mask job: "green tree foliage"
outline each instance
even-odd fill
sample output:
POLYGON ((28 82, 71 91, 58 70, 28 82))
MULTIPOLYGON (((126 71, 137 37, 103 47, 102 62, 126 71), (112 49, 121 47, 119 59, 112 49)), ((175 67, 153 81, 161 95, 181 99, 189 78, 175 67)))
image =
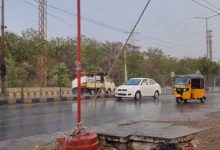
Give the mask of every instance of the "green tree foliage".
POLYGON ((146 70, 146 62, 144 58, 143 54, 136 50, 132 50, 134 51, 130 51, 127 56, 127 61, 128 59, 127 63, 128 71, 128 78, 135 77, 143 77, 147 75, 146 70))
POLYGON ((63 86, 67 86, 69 82, 69 70, 64 62, 60 62, 62 63, 59 63, 53 67, 52 71, 53 77, 55 80, 57 84, 57 86, 61 87, 63 86))
POLYGON ((207 75, 217 75, 219 71, 219 65, 215 62, 208 60, 210 59, 204 58, 200 58, 199 61, 199 68, 202 74, 207 75))
MULTIPOLYGON (((32 29, 25 30, 21 36, 11 33, 6 33, 6 54, 7 76, 7 83, 9 87, 21 86, 22 83, 25 86, 38 86, 38 82, 37 78, 38 74, 38 58, 39 54, 46 58, 47 58, 47 86, 65 86, 70 85, 71 80, 76 77, 76 68, 77 54, 76 39, 66 38, 56 38, 43 41, 39 39, 38 32, 32 29), (59 83, 54 80, 54 74, 59 79, 59 83)), ((191 58, 187 57, 179 59, 165 54, 162 50, 155 48, 150 48, 144 51, 138 47, 128 44, 126 48, 127 54, 127 63, 128 77, 149 77, 154 79, 163 86, 171 85, 170 73, 173 72, 177 74, 193 74, 199 69, 203 75, 208 76, 210 79, 215 78, 216 82, 220 84, 219 69, 219 65, 205 58, 191 58)), ((117 85, 118 85, 124 82, 124 52, 118 57, 123 45, 121 42, 102 42, 82 36, 82 52, 81 50, 82 71, 89 73, 101 72, 108 73, 112 68, 111 76, 117 85), (112 67, 117 57, 119 58, 114 67, 112 67)))

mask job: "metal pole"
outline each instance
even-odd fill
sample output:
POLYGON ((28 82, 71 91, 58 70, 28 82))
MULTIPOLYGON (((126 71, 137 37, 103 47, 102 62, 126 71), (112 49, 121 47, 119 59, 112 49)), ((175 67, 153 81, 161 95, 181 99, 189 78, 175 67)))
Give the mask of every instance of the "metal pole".
POLYGON ((209 59, 213 56, 210 55, 213 55, 209 53, 213 53, 209 51, 211 51, 210 48, 210 43, 211 45, 210 40, 211 37, 209 36, 208 23, 208 19, 215 17, 220 15, 220 14, 217 14, 212 16, 206 17, 193 17, 196 19, 202 19, 206 21, 206 40, 207 54, 207 59, 209 59))
POLYGON ((206 22, 206 39, 207 53, 207 57, 209 60, 209 43, 208 30, 208 18, 205 18, 206 22))
POLYGON ((77 0, 77 29, 78 27, 77 32, 77 61, 78 59, 77 67, 77 71, 78 85, 77 100, 78 100, 77 107, 77 128, 80 130, 82 124, 81 123, 81 53, 80 55, 81 49, 81 20, 80 16, 81 18, 80 11, 80 0, 77 0))
POLYGON ((5 74, 3 70, 7 69, 5 67, 4 55, 5 55, 4 35, 4 31, 5 27, 4 22, 4 0, 0 1, 2 2, 1 15, 1 39, 2 37, 1 42, 1 46, 0 61, 0 66, 2 70, 1 80, 2 84, 2 94, 5 95, 6 95, 6 91, 5 80, 5 74))
POLYGON ((212 62, 212 36, 213 38, 212 34, 212 30, 210 30, 208 31, 209 37, 209 58, 212 62))
POLYGON ((125 48, 124 55, 124 60, 125 74, 125 82, 127 82, 127 48, 125 48))

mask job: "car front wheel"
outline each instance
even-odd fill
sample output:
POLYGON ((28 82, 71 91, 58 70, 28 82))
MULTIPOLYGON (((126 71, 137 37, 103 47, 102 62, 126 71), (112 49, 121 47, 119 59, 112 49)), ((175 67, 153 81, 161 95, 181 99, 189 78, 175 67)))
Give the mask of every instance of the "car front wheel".
POLYGON ((135 94, 135 95, 134 99, 137 100, 141 100, 141 98, 142 96, 140 91, 137 91, 135 94))
POLYGON ((159 97, 159 92, 157 91, 155 91, 154 96, 153 95, 154 99, 158 99, 159 97))

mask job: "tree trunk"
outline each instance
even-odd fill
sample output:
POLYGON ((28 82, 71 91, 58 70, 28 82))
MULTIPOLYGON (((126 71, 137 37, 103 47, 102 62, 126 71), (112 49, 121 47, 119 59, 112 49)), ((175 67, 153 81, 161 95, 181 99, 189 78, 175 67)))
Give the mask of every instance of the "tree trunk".
POLYGON ((62 86, 60 86, 60 97, 62 97, 62 86))

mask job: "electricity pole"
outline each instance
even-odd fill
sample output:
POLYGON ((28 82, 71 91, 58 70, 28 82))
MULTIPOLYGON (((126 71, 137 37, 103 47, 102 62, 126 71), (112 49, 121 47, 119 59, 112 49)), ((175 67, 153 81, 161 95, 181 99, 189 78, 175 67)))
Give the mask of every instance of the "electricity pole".
POLYGON ((127 70, 127 47, 125 47, 124 56, 124 65, 125 69, 124 67, 125 71, 125 81, 126 83, 128 79, 127 70))
POLYGON ((1 42, 0 57, 0 65, 1 77, 1 81, 2 87, 1 91, 4 96, 6 95, 6 87, 5 83, 6 69, 4 58, 5 56, 5 51, 4 32, 5 27, 4 22, 4 0, 1 0, 1 42))
POLYGON ((212 16, 206 17, 193 17, 196 19, 202 19, 206 21, 206 52, 207 54, 206 55, 208 59, 212 60, 212 46, 211 43, 212 45, 212 40, 209 39, 213 37, 211 36, 210 36, 212 31, 208 29, 208 21, 209 19, 220 15, 220 14, 217 14, 212 16))
MULTIPOLYGON (((124 52, 124 62, 125 76, 125 82, 127 82, 128 78, 127 64, 127 47, 126 45, 124 52)), ((137 34, 137 32, 133 32, 131 36, 131 43, 130 44, 135 47, 135 43, 136 39, 135 38, 135 34, 137 34)), ((132 32, 125 32, 130 34, 132 32)))
POLYGON ((208 30, 208 35, 209 49, 209 58, 212 62, 213 55, 212 57, 212 36, 213 38, 212 34, 212 30, 208 30))

